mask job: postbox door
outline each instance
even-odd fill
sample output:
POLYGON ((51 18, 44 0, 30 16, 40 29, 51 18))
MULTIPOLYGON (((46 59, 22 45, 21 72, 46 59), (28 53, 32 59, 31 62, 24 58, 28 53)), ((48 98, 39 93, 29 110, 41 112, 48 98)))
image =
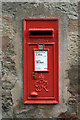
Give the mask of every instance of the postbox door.
POLYGON ((55 70, 54 72, 54 62, 55 54, 54 56, 55 49, 55 45, 54 43, 50 44, 41 44, 42 45, 42 49, 40 48, 40 44, 34 44, 35 43, 31 44, 28 44, 28 99, 54 99, 54 76, 55 78, 54 74, 55 70))
POLYGON ((59 22, 57 18, 47 18, 49 19, 43 18, 37 19, 25 18, 23 21, 23 80, 23 91, 24 103, 31 104, 55 104, 59 103, 59 85, 58 80, 59 82, 59 58, 58 51, 59 47, 58 24, 59 22))

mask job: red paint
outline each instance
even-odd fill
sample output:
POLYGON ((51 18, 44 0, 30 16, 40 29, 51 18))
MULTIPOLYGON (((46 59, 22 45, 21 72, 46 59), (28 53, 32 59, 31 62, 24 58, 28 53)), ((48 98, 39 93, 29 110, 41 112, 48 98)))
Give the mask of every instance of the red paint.
MULTIPOLYGON (((23 92, 24 104, 55 104, 59 103, 59 53, 59 40, 58 42, 59 38, 58 31, 59 30, 58 26, 59 22, 57 18, 47 18, 49 19, 44 18, 36 19, 26 18, 24 19, 23 20, 23 88, 24 88, 23 92), (44 70, 35 70, 35 50, 40 51, 46 52, 44 51, 46 50, 47 52, 47 59, 48 65, 44 67, 43 66, 44 70), (39 48, 39 44, 43 45, 43 49, 39 48)), ((40 61, 39 59, 40 64, 42 64, 43 65, 45 61, 40 61)), ((42 52, 41 54, 43 55, 42 52)), ((45 54, 44 57, 45 59, 45 54)), ((40 69, 39 67, 38 69, 40 69)))
POLYGON ((38 93, 34 91, 33 92, 32 91, 30 95, 34 97, 38 96, 38 93))

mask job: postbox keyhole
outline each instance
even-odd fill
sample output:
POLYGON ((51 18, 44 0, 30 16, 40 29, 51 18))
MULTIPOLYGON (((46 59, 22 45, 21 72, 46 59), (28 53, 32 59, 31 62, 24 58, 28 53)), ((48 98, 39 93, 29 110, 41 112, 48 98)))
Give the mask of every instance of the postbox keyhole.
POLYGON ((35 79, 35 73, 33 73, 33 79, 35 79))
POLYGON ((37 73, 33 72, 32 76, 35 81, 37 78, 37 73))

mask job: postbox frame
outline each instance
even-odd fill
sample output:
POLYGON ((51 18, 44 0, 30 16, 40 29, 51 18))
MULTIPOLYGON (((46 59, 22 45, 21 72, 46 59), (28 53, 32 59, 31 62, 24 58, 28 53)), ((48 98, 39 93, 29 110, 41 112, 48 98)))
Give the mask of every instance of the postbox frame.
MULTIPOLYGON (((57 73, 58 71, 57 78, 57 82, 54 78, 54 99, 52 100, 45 100, 47 101, 40 99, 42 100, 37 99, 39 100, 34 100, 34 102, 32 98, 32 100, 28 100, 27 98, 28 94, 27 91, 28 93, 28 86, 27 85, 28 83, 27 78, 28 80, 27 76, 26 71, 27 73, 27 55, 26 57, 27 53, 26 48, 28 47, 26 43, 27 43, 26 40, 26 28, 27 24, 26 21, 32 21, 30 20, 34 21, 38 20, 39 21, 43 20, 44 22, 44 20, 47 21, 52 21, 50 20, 55 21, 57 21, 58 22, 58 26, 59 28, 59 19, 57 18, 24 18, 23 21, 23 96, 24 100, 23 98, 24 104, 58 104, 59 102, 59 42, 58 43, 58 47, 57 54, 58 54, 57 58, 58 64, 57 62, 58 66, 57 73)), ((58 31, 58 37, 57 37, 59 41, 59 30, 58 31)), ((55 43, 53 43, 54 47, 54 51, 55 49, 55 43)), ((53 44, 51 43, 43 43, 45 44, 53 44)), ((42 44, 42 43, 38 43, 41 44, 42 44)), ((28 44, 30 44, 29 42, 28 44)), ((36 42, 35 44, 37 44, 36 42)), ((55 74, 54 75, 55 77, 55 74)))

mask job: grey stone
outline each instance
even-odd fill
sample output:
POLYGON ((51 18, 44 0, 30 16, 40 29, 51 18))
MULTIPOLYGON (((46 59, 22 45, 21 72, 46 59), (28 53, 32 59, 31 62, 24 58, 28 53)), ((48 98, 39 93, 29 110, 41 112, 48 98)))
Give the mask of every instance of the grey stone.
POLYGON ((73 96, 75 96, 75 100, 77 101, 77 86, 78 88, 77 81, 78 77, 77 75, 77 71, 78 65, 77 67, 78 61, 78 26, 77 22, 78 16, 78 6, 77 2, 73 3, 72 0, 70 0, 71 2, 72 3, 66 2, 53 2, 53 0, 49 2, 44 1, 43 3, 42 0, 35 0, 37 1, 32 0, 34 1, 18 2, 3 2, 2 4, 3 22, 2 27, 3 25, 3 41, 2 45, 3 49, 3 58, 2 81, 3 85, 2 86, 2 105, 3 115, 1 115, 5 118, 50 118, 57 117, 62 115, 62 112, 64 115, 67 111, 69 114, 76 113, 77 111, 77 102, 74 106, 71 102, 73 99, 73 96), (22 44, 22 21, 24 17, 31 18, 59 18, 59 104, 57 105, 24 105, 23 102, 22 94, 23 90, 22 84, 23 84, 22 78, 23 74, 22 65, 22 49, 23 51, 22 44), (75 93, 75 95, 72 94, 75 93))

